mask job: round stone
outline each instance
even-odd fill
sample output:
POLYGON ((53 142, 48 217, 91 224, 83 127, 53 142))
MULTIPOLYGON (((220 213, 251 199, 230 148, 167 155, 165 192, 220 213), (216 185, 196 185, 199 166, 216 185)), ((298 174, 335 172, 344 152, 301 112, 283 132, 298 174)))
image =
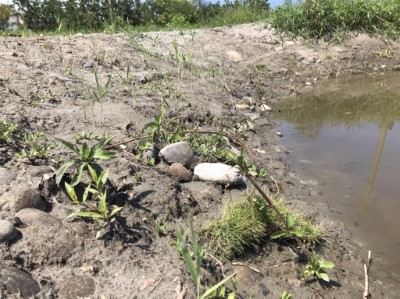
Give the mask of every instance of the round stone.
POLYGON ((19 294, 23 298, 30 298, 36 294, 40 291, 40 287, 37 281, 32 278, 29 274, 22 271, 16 268, 6 268, 4 269, 0 269, 0 286, 5 288, 9 293, 14 294, 19 294))
POLYGON ((94 281, 91 277, 82 275, 77 276, 69 277, 64 280, 60 285, 59 290, 60 297, 68 299, 74 299, 90 297, 94 294, 95 290, 95 286, 94 281))
POLYGON ((6 241, 10 241, 14 239, 15 238, 17 234, 13 224, 8 221, 4 220, 0 220, 0 242, 6 241))

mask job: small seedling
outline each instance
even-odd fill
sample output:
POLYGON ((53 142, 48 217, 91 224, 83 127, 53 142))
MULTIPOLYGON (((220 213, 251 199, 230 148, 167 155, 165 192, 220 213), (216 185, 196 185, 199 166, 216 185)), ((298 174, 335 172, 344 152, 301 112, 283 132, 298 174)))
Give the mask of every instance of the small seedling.
POLYGON ((85 207, 72 213, 67 217, 79 217, 90 218, 97 221, 100 225, 96 236, 98 238, 102 230, 114 220, 117 213, 122 210, 123 207, 113 206, 111 210, 107 207, 108 186, 107 183, 109 172, 109 170, 103 171, 98 175, 94 169, 89 164, 87 167, 90 174, 91 180, 86 187, 81 200, 79 200, 74 188, 65 181, 65 185, 66 191, 74 204, 80 204, 85 207), (99 199, 95 210, 90 206, 86 205, 86 201, 88 197, 89 193, 91 193, 95 199, 99 199))
POLYGON ((55 143, 40 143, 39 141, 44 135, 44 133, 39 131, 40 132, 27 132, 23 134, 22 141, 22 148, 21 152, 15 154, 18 159, 31 158, 47 158, 50 152, 59 145, 55 143))
POLYGON ((284 237, 291 237, 295 236, 300 238, 303 237, 303 232, 302 232, 296 228, 296 224, 295 219, 292 214, 288 213, 287 212, 285 219, 285 226, 283 229, 276 232, 271 235, 271 239, 276 239, 284 237))
POLYGON ((181 228, 177 228, 176 231, 177 243, 176 243, 178 251, 181 255, 194 282, 196 287, 197 299, 214 298, 222 298, 235 299, 236 292, 232 292, 228 295, 226 294, 227 290, 225 284, 230 281, 232 282, 236 274, 236 273, 228 276, 210 288, 200 295, 201 277, 201 262, 204 255, 203 249, 198 242, 196 235, 194 231, 192 221, 190 220, 189 232, 192 245, 193 252, 190 252, 188 246, 186 242, 186 235, 181 228))
POLYGON ((125 75, 122 75, 118 73, 118 78, 119 76, 118 80, 121 84, 126 85, 130 84, 131 83, 133 78, 132 77, 130 73, 130 67, 128 64, 125 75))
POLYGON ((307 266, 303 274, 303 278, 306 279, 311 276, 316 276, 316 277, 325 281, 329 282, 329 277, 327 273, 326 274, 325 269, 333 269, 335 266, 335 264, 329 261, 324 261, 319 259, 318 255, 314 252, 309 256, 309 257, 307 266))
POLYGON ((73 177, 71 182, 71 186, 77 185, 81 180, 82 175, 85 170, 89 170, 88 166, 95 170, 96 174, 100 174, 102 170, 100 166, 96 163, 96 159, 105 160, 111 159, 115 157, 115 152, 104 150, 103 149, 114 137, 110 137, 102 140, 90 148, 85 141, 80 149, 74 144, 68 142, 62 139, 58 138, 56 139, 59 141, 78 155, 80 157, 77 159, 71 160, 62 165, 58 170, 56 174, 56 182, 59 186, 60 181, 68 168, 75 166, 75 173, 73 177))
POLYGON ((284 291, 280 293, 280 295, 279 299, 291 299, 293 298, 291 293, 287 292, 288 291, 284 291))
POLYGON ((0 142, 11 142, 12 138, 11 139, 12 134, 16 132, 18 128, 18 125, 13 123, 6 120, 0 122, 0 142))

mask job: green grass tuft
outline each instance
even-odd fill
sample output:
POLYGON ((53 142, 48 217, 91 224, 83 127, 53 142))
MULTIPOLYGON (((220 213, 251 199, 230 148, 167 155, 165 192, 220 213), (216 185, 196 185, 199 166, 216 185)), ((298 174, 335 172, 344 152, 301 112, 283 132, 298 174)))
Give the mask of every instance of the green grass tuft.
MULTIPOLYGON (((214 220, 203 228, 201 232, 204 241, 205 239, 210 251, 224 261, 229 260, 236 256, 244 254, 245 250, 259 244, 270 235, 284 227, 284 224, 280 222, 274 211, 266 206, 263 199, 257 196, 255 196, 235 202, 230 202, 226 204, 223 214, 220 218, 214 220)), ((282 200, 276 200, 275 205, 282 214, 292 213, 295 223, 295 228, 303 233, 303 237, 301 239, 305 242, 313 244, 320 242, 323 236, 323 230, 321 226, 318 226, 303 218, 298 212, 290 211, 284 204, 282 200)))

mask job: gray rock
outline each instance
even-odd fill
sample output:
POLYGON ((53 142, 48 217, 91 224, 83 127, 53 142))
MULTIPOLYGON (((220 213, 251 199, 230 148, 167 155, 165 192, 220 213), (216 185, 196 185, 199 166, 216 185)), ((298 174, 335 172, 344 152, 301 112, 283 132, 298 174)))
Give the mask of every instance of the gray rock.
POLYGON ((95 284, 93 279, 89 276, 79 275, 80 276, 75 276, 67 278, 60 284, 59 289, 59 293, 61 298, 70 299, 76 299, 80 298, 89 297, 94 294, 95 290, 95 284))
POLYGON ((91 62, 85 62, 83 66, 85 68, 89 68, 87 69, 92 68, 93 68, 93 63, 91 62))
POLYGON ((144 162, 146 162, 152 159, 157 160, 158 156, 158 150, 157 148, 153 143, 149 148, 144 151, 143 150, 142 158, 144 162))
POLYGON ((33 279, 30 275, 18 269, 14 268, 6 268, 4 269, 0 269, 0 285, 6 289, 8 293, 15 294, 20 294, 22 298, 27 298, 31 297, 40 292, 40 287, 37 281, 33 279))
POLYGON ((13 224, 8 221, 4 220, 0 220, 0 242, 6 241, 10 241, 14 239, 15 238, 17 234, 13 224))
POLYGON ((161 158, 169 164, 178 163, 179 163, 185 166, 185 167, 189 167, 192 162, 194 158, 194 153, 188 142, 183 141, 181 142, 175 143, 168 145, 161 150, 159 154, 160 158, 161 158))
POLYGON ((50 215, 49 214, 37 209, 30 208, 26 208, 21 210, 14 215, 19 218, 23 223, 29 226, 38 225, 42 225, 57 226, 61 225, 61 221, 55 217, 50 215))
POLYGON ((33 208, 41 210, 45 210, 46 206, 45 202, 41 198, 40 193, 35 189, 23 186, 25 187, 15 188, 7 192, 0 196, 0 205, 3 210, 8 210, 17 212, 23 209, 28 208, 33 208))
POLYGON ((229 165, 221 163, 201 163, 194 168, 194 175, 198 176, 199 179, 205 181, 210 181, 223 184, 237 185, 243 182, 243 178, 240 174, 238 169, 229 165))

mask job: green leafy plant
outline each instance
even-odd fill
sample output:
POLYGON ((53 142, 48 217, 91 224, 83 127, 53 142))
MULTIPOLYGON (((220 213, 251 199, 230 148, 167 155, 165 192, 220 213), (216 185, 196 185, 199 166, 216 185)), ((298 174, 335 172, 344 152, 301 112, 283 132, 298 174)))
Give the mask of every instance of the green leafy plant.
POLYGON ((280 295, 279 299, 291 299, 293 298, 292 294, 286 291, 284 291, 280 293, 280 295))
POLYGON ((176 229, 177 244, 177 248, 182 257, 185 262, 188 271, 191 276, 196 288, 197 299, 214 298, 222 298, 235 299, 236 292, 234 291, 227 294, 227 287, 224 285, 230 281, 232 282, 236 274, 236 273, 230 275, 226 277, 222 280, 210 288, 205 291, 204 293, 200 294, 201 280, 201 262, 204 255, 204 251, 198 242, 198 240, 194 231, 192 221, 190 220, 189 224, 189 229, 190 239, 192 246, 193 253, 190 251, 186 242, 187 234, 184 233, 183 229, 179 228, 176 229))
POLYGON ((22 137, 21 143, 22 145, 22 150, 16 154, 17 159, 31 158, 47 158, 50 152, 58 146, 58 144, 54 143, 41 142, 39 141, 44 135, 44 133, 40 131, 36 132, 25 132, 22 137))
POLYGON ((18 128, 18 125, 14 123, 10 122, 6 120, 4 120, 0 122, 0 142, 11 142, 12 138, 12 134, 16 132, 18 128))
POLYGON ((111 209, 107 206, 108 189, 107 180, 108 180, 109 170, 103 171, 98 175, 94 169, 89 165, 87 165, 90 175, 92 181, 87 184, 81 200, 80 201, 74 187, 65 182, 66 191, 74 204, 82 204, 84 207, 77 210, 70 214, 67 218, 78 217, 89 218, 98 222, 99 226, 96 238, 100 236, 102 230, 115 219, 115 215, 124 208, 113 205, 111 209), (91 193, 95 199, 99 199, 95 207, 86 205, 86 201, 88 197, 89 193, 91 193))
POLYGON ((320 260, 318 256, 314 251, 309 257, 308 259, 308 263, 305 270, 303 274, 303 278, 306 279, 311 276, 316 276, 316 277, 325 281, 329 282, 329 277, 325 270, 326 269, 333 269, 335 266, 335 264, 329 261, 320 260))
MULTIPOLYGON (((154 120, 152 122, 148 123, 143 127, 142 132, 148 131, 150 134, 152 143, 160 147, 164 144, 167 139, 167 136, 165 128, 163 126, 164 116, 166 109, 170 106, 164 97, 162 103, 161 108, 159 114, 155 116, 154 120)), ((152 144, 147 144, 150 145, 152 144)))
POLYGON ((58 138, 56 139, 59 141, 79 156, 79 158, 72 160, 68 161, 61 166, 58 170, 56 174, 56 183, 59 184, 66 171, 71 167, 75 167, 75 173, 73 177, 71 182, 71 186, 75 186, 81 181, 82 175, 85 170, 89 170, 88 166, 95 170, 95 172, 99 175, 102 170, 100 166, 95 161, 98 159, 103 160, 107 160, 111 159, 115 157, 115 152, 104 150, 102 149, 109 143, 110 143, 113 137, 109 137, 102 140, 90 148, 85 141, 80 149, 74 144, 68 142, 62 139, 58 138))
POLYGON ((297 228, 294 216, 292 214, 288 213, 287 212, 285 219, 285 226, 283 229, 276 232, 271 235, 271 239, 276 239, 284 237, 289 237, 296 236, 300 238, 303 237, 303 232, 298 229, 297 228))

